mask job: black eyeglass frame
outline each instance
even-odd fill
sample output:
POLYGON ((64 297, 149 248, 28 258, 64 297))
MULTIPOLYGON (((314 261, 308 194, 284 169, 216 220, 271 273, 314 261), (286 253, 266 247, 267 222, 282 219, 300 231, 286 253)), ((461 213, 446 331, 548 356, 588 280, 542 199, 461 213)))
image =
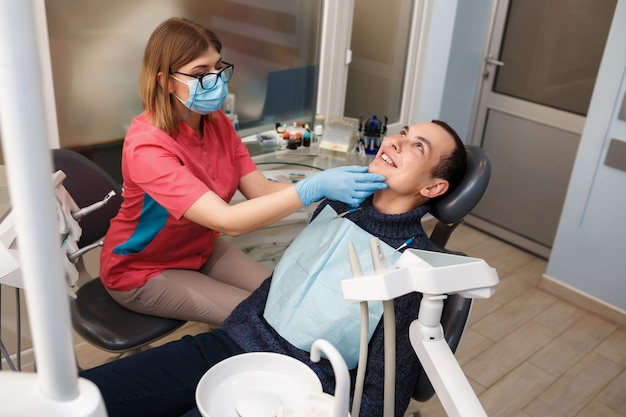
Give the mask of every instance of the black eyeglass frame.
POLYGON ((194 78, 198 80, 201 87, 205 90, 209 90, 213 88, 217 83, 218 78, 222 78, 223 82, 227 82, 231 79, 234 72, 234 64, 229 63, 225 61, 222 61, 222 65, 226 65, 217 72, 211 72, 199 75, 194 75, 176 71, 170 73, 183 75, 194 78), (209 80, 202 81, 204 78, 210 75, 215 76, 209 80), (205 86, 205 82, 212 84, 209 86, 205 86))

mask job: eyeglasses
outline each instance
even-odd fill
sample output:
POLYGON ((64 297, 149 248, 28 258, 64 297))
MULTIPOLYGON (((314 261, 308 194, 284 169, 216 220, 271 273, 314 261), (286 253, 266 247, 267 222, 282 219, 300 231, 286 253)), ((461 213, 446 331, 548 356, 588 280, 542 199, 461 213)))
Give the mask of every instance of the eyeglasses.
POLYGON ((223 68, 216 72, 212 72, 204 74, 198 75, 194 75, 188 74, 181 72, 175 71, 174 74, 179 74, 198 79, 201 87, 206 90, 212 89, 217 83, 218 78, 221 78, 223 82, 228 82, 232 77, 234 70, 234 64, 232 64, 222 61, 223 68))

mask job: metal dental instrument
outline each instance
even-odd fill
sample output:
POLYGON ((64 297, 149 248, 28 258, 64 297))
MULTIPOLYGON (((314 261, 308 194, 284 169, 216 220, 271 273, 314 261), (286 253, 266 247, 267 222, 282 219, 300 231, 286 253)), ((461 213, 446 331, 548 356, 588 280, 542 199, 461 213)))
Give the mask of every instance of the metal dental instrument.
POLYGON ((115 191, 111 190, 102 200, 80 209, 72 213, 72 217, 76 220, 80 219, 86 215, 98 209, 107 204, 109 199, 116 195, 115 191))
POLYGON ((399 251, 403 249, 413 242, 416 236, 414 236, 408 239, 404 242, 397 248, 394 250, 399 251))
POLYGON ((85 246, 72 253, 67 253, 67 256, 70 261, 74 264, 76 264, 80 258, 81 257, 86 253, 98 247, 102 247, 104 242, 103 242, 102 240, 85 246))
POLYGON ((349 214, 351 214, 361 209, 360 207, 356 207, 358 208, 353 208, 340 213, 336 216, 333 218, 340 218, 344 217, 349 214))

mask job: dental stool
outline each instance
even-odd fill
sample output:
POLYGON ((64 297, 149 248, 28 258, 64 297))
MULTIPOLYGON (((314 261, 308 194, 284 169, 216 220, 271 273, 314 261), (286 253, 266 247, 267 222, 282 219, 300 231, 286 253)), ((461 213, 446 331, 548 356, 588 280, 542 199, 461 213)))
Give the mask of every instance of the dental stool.
MULTIPOLYGON (((185 321, 140 314, 127 309, 116 302, 108 293, 98 277, 94 278, 89 276, 89 280, 80 286, 76 292, 76 298, 70 300, 71 320, 75 331, 87 341, 100 349, 120 355, 138 350, 169 334, 183 325, 185 321)), ((83 231, 77 246, 82 249, 91 244, 95 247, 101 246, 101 241, 109 227, 110 221, 117 213, 122 201, 122 189, 112 177, 92 161, 75 152, 62 149, 52 149, 54 169, 63 171, 66 175, 63 185, 81 209, 103 199, 112 190, 116 194, 107 200, 106 204, 81 218, 78 223, 83 231)), ((77 261, 82 274, 88 275, 81 258, 77 261)))
MULTIPOLYGON (((456 189, 432 204, 430 214, 438 220, 431 234, 430 239, 435 245, 441 248, 445 247, 452 233, 481 199, 488 185, 491 173, 491 165, 488 157, 483 149, 477 146, 466 145, 467 157, 467 167, 465 176, 456 189)), ((453 293, 445 300, 442 315, 441 322, 446 340, 452 351, 455 352, 468 322, 472 300, 453 293)), ((413 399, 419 402, 426 402, 433 396, 435 392, 425 372, 422 370, 416 382, 413 394, 413 399)), ((410 405, 407 415, 418 415, 410 405)))

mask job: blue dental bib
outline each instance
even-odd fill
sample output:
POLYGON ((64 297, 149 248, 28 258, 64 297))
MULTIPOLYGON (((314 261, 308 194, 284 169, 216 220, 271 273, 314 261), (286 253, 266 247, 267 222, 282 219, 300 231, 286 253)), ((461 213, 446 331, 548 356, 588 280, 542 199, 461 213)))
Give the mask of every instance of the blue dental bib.
MULTIPOLYGON (((308 352, 316 339, 326 339, 339 350, 350 370, 358 364, 360 333, 360 303, 345 301, 341 287, 341 281, 352 277, 348 256, 348 242, 354 243, 364 274, 373 271, 369 242, 374 236, 359 227, 349 220, 339 217, 332 207, 326 206, 310 224, 305 228, 284 253, 274 272, 264 314, 264 318, 279 334, 294 346, 308 352)), ((372 335, 382 315, 383 310, 382 302, 369 302, 369 317, 368 340, 372 335)), ((380 243, 388 265, 393 265, 402 253, 381 241, 380 243)))

